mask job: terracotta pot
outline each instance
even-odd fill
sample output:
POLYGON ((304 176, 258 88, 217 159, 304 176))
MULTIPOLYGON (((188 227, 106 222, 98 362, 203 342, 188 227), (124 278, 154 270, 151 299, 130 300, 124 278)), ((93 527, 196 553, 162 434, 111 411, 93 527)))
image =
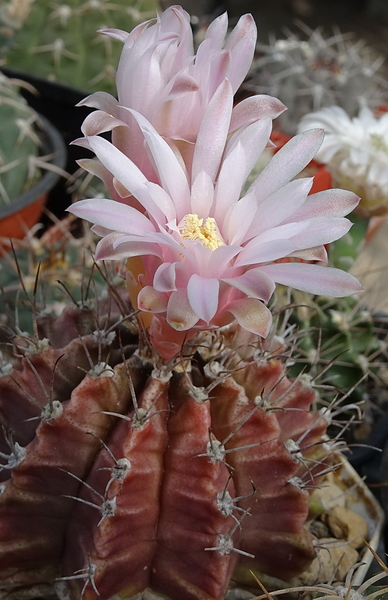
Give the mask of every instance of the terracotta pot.
MULTIPOLYGON (((0 206, 0 237, 22 239, 30 228, 38 222, 45 202, 49 192, 56 184, 59 179, 60 175, 52 171, 47 170, 43 174, 40 180, 31 188, 16 198, 8 205, 0 206)), ((52 165, 64 170, 66 163, 66 148, 61 136, 55 127, 44 117, 40 115, 40 119, 44 126, 42 134, 43 140, 42 146, 43 154, 53 154, 52 165)))
MULTIPOLYGON (((314 160, 313 159, 305 169, 303 173, 304 176, 314 176, 314 181, 310 193, 311 194, 328 189, 332 188, 332 180, 331 175, 324 165, 314 160)), ((275 143, 277 147, 274 152, 277 151, 289 141, 292 138, 274 129, 271 134, 271 141, 275 143)))

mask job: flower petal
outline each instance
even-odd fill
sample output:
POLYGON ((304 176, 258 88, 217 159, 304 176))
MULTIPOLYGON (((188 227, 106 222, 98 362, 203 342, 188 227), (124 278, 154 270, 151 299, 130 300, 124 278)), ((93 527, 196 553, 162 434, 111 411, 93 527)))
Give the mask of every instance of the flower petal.
POLYGON ((267 118, 274 119, 288 108, 278 99, 268 95, 259 94, 245 99, 240 102, 233 108, 229 131, 231 132, 246 126, 260 119, 267 118))
POLYGON ((256 121, 242 129, 235 132, 229 139, 226 145, 225 156, 228 156, 229 154, 237 144, 241 144, 244 150, 246 156, 246 160, 244 177, 244 181, 251 172, 257 161, 268 144, 272 126, 272 120, 269 118, 263 118, 256 121))
POLYGON ((245 329, 264 338, 266 338, 270 330, 272 319, 272 315, 269 309, 259 300, 251 298, 245 298, 237 300, 226 306, 225 310, 229 311, 236 319, 239 324, 245 329))
POLYGON ((155 163, 162 186, 169 194, 173 200, 177 210, 177 219, 180 220, 189 210, 189 201, 190 193, 186 176, 182 168, 173 151, 166 141, 157 133, 155 129, 141 114, 134 110, 128 109, 136 120, 143 133, 155 163))
POLYGON ((223 161, 216 186, 214 207, 211 212, 219 226, 224 236, 225 234, 225 217, 229 208, 238 204, 239 197, 246 178, 245 175, 246 155, 240 142, 223 161))
POLYGON ((90 136, 87 140, 91 149, 102 163, 134 197, 141 201, 140 197, 145 188, 144 185, 147 179, 134 163, 117 148, 107 140, 98 136, 90 136))
POLYGON ((125 204, 117 202, 113 200, 94 198, 93 199, 81 200, 70 206, 67 210, 76 216, 84 219, 113 231, 125 233, 134 233, 155 232, 155 228, 147 217, 135 209, 125 204))
POLYGON ((266 265, 259 268, 276 282, 296 289, 315 294, 338 297, 348 296, 362 291, 362 287, 358 280, 350 274, 338 269, 316 265, 300 263, 275 263, 277 264, 266 265))
POLYGON ((200 217, 206 219, 209 215, 209 213, 213 204, 214 192, 214 185, 209 175, 205 171, 201 171, 197 176, 193 182, 191 190, 191 212, 200 215, 200 217))
POLYGON ((118 107, 118 102, 116 98, 106 92, 98 91, 88 96, 79 102, 76 106, 78 107, 85 106, 98 109, 115 116, 117 115, 118 107))
POLYGON ((259 268, 255 268, 249 270, 242 275, 232 278, 224 278, 223 281, 243 292, 247 296, 268 302, 275 289, 274 281, 259 268))
POLYGON ((198 316, 208 324, 214 316, 217 311, 218 306, 219 288, 219 279, 207 279, 196 274, 193 274, 188 283, 187 290, 188 298, 192 309, 198 316))
POLYGON ((318 129, 305 132, 294 137, 288 142, 277 152, 252 184, 248 191, 255 193, 258 202, 262 201, 269 195, 299 174, 313 158, 322 143, 323 137, 323 131, 318 129))
POLYGON ((243 237, 239 233, 238 229, 235 225, 239 218, 237 214, 240 202, 232 212, 231 219, 232 231, 235 230, 232 239, 232 243, 240 243, 260 234, 264 231, 275 227, 284 222, 289 218, 293 223, 299 219, 293 218, 294 213, 306 202, 307 196, 313 183, 313 178, 300 178, 287 183, 279 189, 275 191, 260 203, 255 212, 252 223, 243 237))
POLYGON ((165 312, 167 308, 168 300, 168 295, 164 293, 156 291, 152 286, 144 286, 140 291, 138 295, 137 300, 138 309, 146 312, 159 313, 165 312))
POLYGON ((123 238, 122 234, 114 232, 107 235, 99 241, 96 247, 95 256, 95 260, 121 260, 136 256, 153 255, 162 258, 161 249, 158 245, 143 241, 135 241, 118 243, 123 238))
POLYGON ((228 37, 225 44, 225 49, 231 51, 231 68, 227 76, 232 86, 235 93, 245 78, 251 65, 254 54, 257 36, 257 31, 254 19, 251 14, 244 14, 239 20, 237 24, 228 37))
POLYGON ((329 189, 310 195, 304 205, 292 215, 292 220, 304 219, 316 217, 344 217, 356 208, 360 200, 358 196, 352 192, 340 189, 329 189))
POLYGON ((155 289, 161 292, 169 292, 176 291, 178 287, 177 284, 179 279, 179 285, 182 286, 187 284, 186 268, 183 264, 175 262, 176 263, 164 263, 158 267, 154 275, 153 281, 153 285, 155 289))
POLYGON ((94 136, 106 132, 110 131, 115 128, 119 126, 123 126, 127 127, 126 123, 112 115, 104 111, 98 110, 93 112, 86 117, 83 123, 81 128, 82 132, 85 136, 94 136))
POLYGON ((218 172, 228 133, 233 101, 233 94, 231 86, 226 79, 218 88, 208 105, 205 112, 199 129, 193 158, 192 173, 193 181, 201 171, 207 172, 213 181, 214 181, 218 172))
POLYGON ((280 259, 287 256, 296 251, 296 244, 288 239, 277 239, 268 241, 262 244, 253 245, 250 247, 244 248, 240 253, 235 262, 235 267, 252 265, 280 259))
POLYGON ((195 326, 199 319, 198 315, 192 310, 186 290, 177 290, 172 293, 169 299, 166 318, 169 325, 174 329, 178 331, 185 331, 195 326))

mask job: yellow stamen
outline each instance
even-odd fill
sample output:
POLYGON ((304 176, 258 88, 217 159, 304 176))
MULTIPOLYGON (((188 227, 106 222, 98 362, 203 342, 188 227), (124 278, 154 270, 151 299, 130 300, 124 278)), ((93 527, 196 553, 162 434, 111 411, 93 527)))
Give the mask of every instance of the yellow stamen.
POLYGON ((219 247, 225 245, 219 232, 215 219, 211 217, 206 218, 204 223, 204 219, 200 219, 197 214, 187 214, 183 220, 182 224, 179 228, 180 232, 182 238, 188 240, 198 240, 206 247, 213 251, 214 250, 219 247))

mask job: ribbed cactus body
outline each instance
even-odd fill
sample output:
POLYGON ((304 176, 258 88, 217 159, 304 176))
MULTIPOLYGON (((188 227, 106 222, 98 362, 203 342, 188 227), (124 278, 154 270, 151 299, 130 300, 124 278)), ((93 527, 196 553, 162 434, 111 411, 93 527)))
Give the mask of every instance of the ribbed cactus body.
POLYGON ((55 349, 45 341, 30 347, 21 343, 13 371, 0 378, 0 409, 5 424, 2 448, 3 480, 0 490, 0 572, 2 588, 53 583, 61 597, 90 600, 129 599, 149 589, 171 600, 222 600, 231 581, 249 582, 251 570, 288 580, 302 571, 314 557, 313 536, 307 530, 309 487, 314 485, 325 465, 327 449, 321 444, 327 421, 311 408, 316 394, 305 380, 288 380, 282 362, 259 351, 242 360, 233 347, 206 361, 190 346, 192 357, 174 368, 160 365, 134 351, 134 334, 121 325, 110 326, 114 315, 91 321, 91 314, 76 308, 68 309, 56 323, 41 318, 38 331, 52 337, 55 349))

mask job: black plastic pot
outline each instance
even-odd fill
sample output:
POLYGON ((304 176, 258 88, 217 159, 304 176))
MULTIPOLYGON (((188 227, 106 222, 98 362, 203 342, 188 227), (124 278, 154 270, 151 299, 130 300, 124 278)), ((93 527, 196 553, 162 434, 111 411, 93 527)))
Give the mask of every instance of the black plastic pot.
MULTIPOLYGON (((41 178, 34 186, 17 197, 8 205, 0 206, 0 237, 13 238, 23 238, 27 230, 37 223, 39 219, 44 205, 50 192, 56 185, 60 179, 60 175, 54 171, 46 170, 41 178)), ((39 132, 42 142, 42 151, 44 155, 49 154, 54 154, 50 164, 63 170, 66 166, 67 154, 65 143, 57 129, 52 125, 48 119, 40 115, 40 120, 42 127, 39 132)))
MULTIPOLYGON (((87 96, 88 92, 73 88, 58 82, 54 82, 6 67, 0 68, 6 76, 25 81, 33 86, 37 92, 37 95, 22 89, 21 92, 27 100, 29 105, 51 122, 61 135, 67 148, 67 159, 64 169, 71 174, 79 168, 76 162, 79 158, 84 158, 87 151, 83 148, 68 145, 75 139, 82 136, 81 131, 81 126, 84 119, 93 109, 85 107, 76 107, 77 103, 87 96)), ((59 218, 63 217, 66 209, 72 201, 66 189, 65 181, 61 179, 49 195, 47 208, 59 218)))

